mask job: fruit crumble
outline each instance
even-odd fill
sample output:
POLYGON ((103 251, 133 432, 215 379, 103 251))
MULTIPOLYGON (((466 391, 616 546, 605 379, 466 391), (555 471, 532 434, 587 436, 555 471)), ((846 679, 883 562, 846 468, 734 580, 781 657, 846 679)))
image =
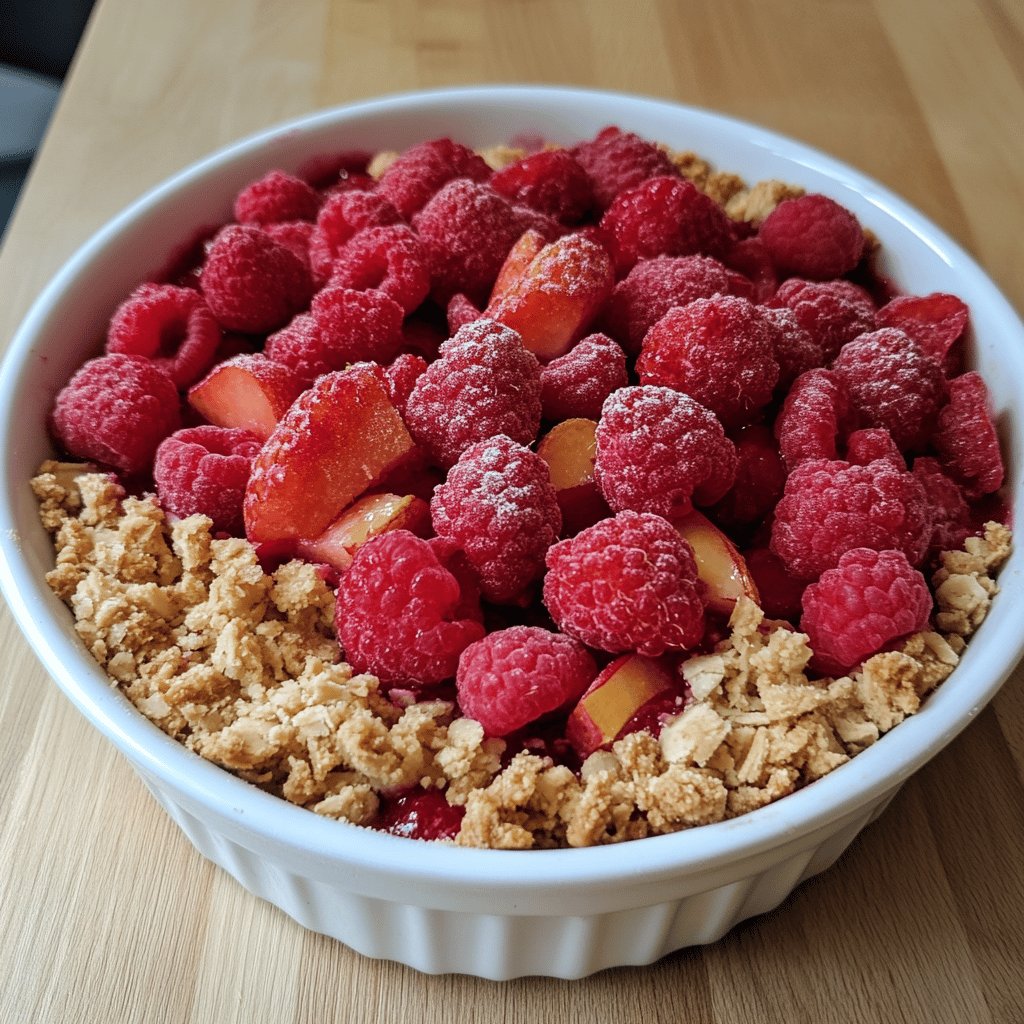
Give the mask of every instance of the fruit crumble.
POLYGON ((46 461, 32 483, 57 559, 47 578, 91 654, 142 714, 189 749, 274 794, 322 815, 406 836, 503 849, 598 845, 671 832, 747 813, 828 774, 898 724, 952 671, 989 608, 1011 540, 998 495, 1005 473, 983 378, 963 365, 969 309, 953 295, 895 296, 873 270, 874 238, 835 200, 778 182, 747 184, 699 159, 610 127, 575 147, 475 152, 447 138, 371 158, 340 156, 326 181, 272 171, 237 195, 233 217, 189 264, 135 290, 112 316, 104 354, 85 363, 54 401, 50 428, 65 461, 46 461))

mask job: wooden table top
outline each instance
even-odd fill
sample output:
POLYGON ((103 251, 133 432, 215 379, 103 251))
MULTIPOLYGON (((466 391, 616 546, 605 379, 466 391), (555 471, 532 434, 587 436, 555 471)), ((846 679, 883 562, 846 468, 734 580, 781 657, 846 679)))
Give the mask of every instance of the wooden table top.
MULTIPOLYGON (((400 966, 366 960, 333 941, 308 933, 203 860, 158 808, 126 764, 77 714, 47 678, 3 608, 0 619, 5 664, 0 695, 0 1019, 14 1022, 494 1021, 498 1020, 752 1022, 1017 1022, 1024 1021, 1024 675, 1019 671, 975 723, 911 782, 832 870, 806 884, 777 912, 746 923, 711 948, 680 952, 649 968, 615 970, 578 982, 529 979, 500 984, 460 977, 427 977, 400 966)), ((812 143, 883 181, 928 214, 975 254, 1019 309, 1024 308, 1024 147, 1024 7, 1016 0, 822 0, 692 0, 686 3, 567 0, 393 0, 101 0, 0 256, 0 337, 7 339, 46 280, 94 229, 149 186, 223 143, 302 112, 390 91, 490 81, 569 83, 652 94, 741 116, 812 143)))

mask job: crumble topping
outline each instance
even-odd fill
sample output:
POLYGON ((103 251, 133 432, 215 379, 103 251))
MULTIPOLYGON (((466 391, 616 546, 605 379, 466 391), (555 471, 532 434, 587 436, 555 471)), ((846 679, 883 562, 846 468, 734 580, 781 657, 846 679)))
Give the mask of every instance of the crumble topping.
POLYGON ((920 707, 922 699, 954 670, 968 638, 983 620, 997 587, 992 577, 1010 554, 1010 530, 991 522, 959 552, 945 552, 933 580, 936 599, 935 630, 913 634, 896 650, 873 655, 850 677, 811 680, 805 671, 812 654, 805 635, 766 617, 752 601, 740 599, 730 620, 730 635, 711 652, 688 658, 681 666, 692 700, 657 736, 633 732, 586 759, 579 774, 540 755, 520 751, 502 768, 503 740, 486 738, 479 722, 457 716, 453 703, 436 699, 399 707, 380 692, 378 681, 341 662, 333 631, 334 594, 314 565, 294 560, 267 574, 247 540, 213 537, 210 520, 200 515, 170 523, 153 499, 127 496, 113 478, 87 465, 47 461, 32 482, 44 527, 54 536, 56 563, 46 581, 74 613, 76 630, 97 662, 144 715, 187 748, 272 793, 328 817, 369 825, 378 811, 378 793, 415 786, 443 790, 449 803, 466 807, 458 845, 515 849, 606 844, 669 832, 740 815, 786 795, 846 762, 920 707))

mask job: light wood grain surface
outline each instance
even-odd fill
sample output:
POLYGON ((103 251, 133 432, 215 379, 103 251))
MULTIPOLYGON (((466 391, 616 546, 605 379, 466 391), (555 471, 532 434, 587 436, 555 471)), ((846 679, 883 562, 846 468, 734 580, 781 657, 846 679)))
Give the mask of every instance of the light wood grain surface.
MULTIPOLYGON (((133 774, 49 682, 3 609, 0 623, 0 1020, 7 1022, 517 1021, 600 1022, 1024 1022, 1024 679, 1019 671, 970 729, 907 785, 883 818, 860 838, 832 871, 804 885, 780 911, 746 924, 711 948, 681 952, 650 968, 615 970, 577 983, 532 979, 500 984, 459 977, 426 977, 400 966, 366 960, 333 941, 307 933, 204 861, 164 816, 133 774)), ((729 0, 647 3, 606 0, 420 0, 101 0, 0 256, 0 338, 7 340, 44 281, 95 228, 148 187, 220 144, 304 111, 389 91, 487 81, 572 83, 654 94, 742 116, 807 141, 875 176, 920 207, 975 254, 1020 310, 1024 305, 1024 6, 1017 0, 820 0, 729 0)))

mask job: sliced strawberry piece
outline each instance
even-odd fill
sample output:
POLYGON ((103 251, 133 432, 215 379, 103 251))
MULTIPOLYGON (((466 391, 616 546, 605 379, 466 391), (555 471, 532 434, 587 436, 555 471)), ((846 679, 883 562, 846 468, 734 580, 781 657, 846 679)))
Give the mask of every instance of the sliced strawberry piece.
POLYGON ((528 229, 519 239, 511 249, 502 266, 491 292, 490 303, 494 303, 502 298, 516 286, 535 258, 545 246, 546 240, 540 232, 534 229, 528 229))

